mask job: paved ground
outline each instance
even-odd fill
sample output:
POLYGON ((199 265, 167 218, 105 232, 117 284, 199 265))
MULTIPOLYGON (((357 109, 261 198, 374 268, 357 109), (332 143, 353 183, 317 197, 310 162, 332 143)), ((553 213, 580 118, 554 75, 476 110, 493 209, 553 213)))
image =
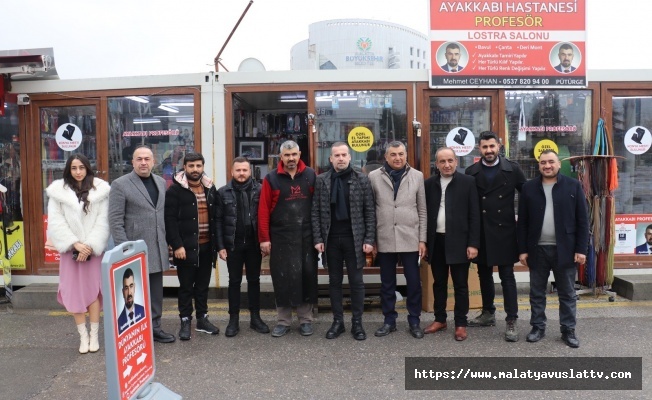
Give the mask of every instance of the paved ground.
MULTIPOLYGON (((363 319, 369 337, 366 341, 356 342, 348 332, 335 340, 327 340, 323 337, 331 322, 330 313, 323 306, 315 325, 315 336, 301 337, 296 329, 282 339, 256 333, 248 328, 248 313, 242 316, 241 333, 234 338, 225 338, 223 332, 228 318, 225 301, 212 301, 210 305, 211 318, 223 331, 217 336, 193 333, 192 341, 156 345, 156 380, 186 399, 243 399, 266 398, 357 399, 429 398, 446 399, 472 398, 481 399, 652 399, 652 302, 631 302, 619 298, 614 303, 584 295, 579 303, 577 332, 581 342, 580 349, 570 349, 560 341, 556 303, 549 306, 547 337, 535 344, 525 342, 524 337, 529 330, 527 298, 519 298, 522 321, 519 326, 521 341, 507 344, 502 338, 504 321, 491 328, 469 328, 469 340, 460 343, 453 341, 453 329, 417 340, 412 338, 407 331, 404 304, 400 304, 399 330, 387 337, 377 339, 372 333, 382 322, 382 315, 373 300, 363 319), (643 391, 486 391, 479 383, 476 391, 405 391, 405 356, 477 357, 593 357, 616 356, 643 357, 643 391)), ((78 338, 71 316, 65 313, 36 310, 16 312, 4 304, 0 310, 0 386, 3 399, 101 399, 107 396, 103 348, 96 354, 77 354, 78 338)), ((163 327, 176 334, 178 322, 174 299, 166 299, 163 327)), ((264 311, 261 316, 272 326, 275 316, 272 311, 264 311)), ((423 315, 422 327, 432 321, 432 315, 423 315)), ((502 320, 505 314, 499 309, 498 318, 502 320)))

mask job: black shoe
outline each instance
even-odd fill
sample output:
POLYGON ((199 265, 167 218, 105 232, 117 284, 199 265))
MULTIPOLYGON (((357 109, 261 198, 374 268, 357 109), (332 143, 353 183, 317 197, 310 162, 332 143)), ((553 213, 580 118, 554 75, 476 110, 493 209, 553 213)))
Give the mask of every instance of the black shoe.
POLYGON ((345 332, 345 327, 343 321, 339 320, 334 320, 330 328, 327 332, 325 337, 328 339, 333 339, 337 338, 341 334, 345 332))
POLYGON ((409 329, 409 330, 411 334, 414 338, 420 339, 424 337, 424 333, 422 329, 418 323, 416 324, 410 324, 409 329))
POLYGON ((239 332, 239 315, 232 315, 231 314, 230 319, 225 331, 225 336, 228 337, 232 337, 236 336, 239 332))
POLYGON ((304 324, 300 324, 299 330, 301 335, 304 336, 309 336, 313 334, 313 328, 311 323, 302 323, 304 324))
POLYGON ((270 332, 270 330, 267 324, 266 325, 262 319, 261 319, 259 311, 251 311, 250 316, 251 314, 250 328, 254 330, 259 333, 263 333, 265 334, 270 332))
POLYGON ((174 335, 167 333, 162 330, 161 330, 153 332, 153 337, 154 341, 161 343, 170 343, 175 342, 176 339, 174 335))
POLYGON ((378 328, 374 334, 377 337, 381 337, 389 335, 392 332, 396 331, 396 325, 394 324, 392 325, 384 323, 380 328, 378 328))
POLYGON ((545 335, 545 329, 542 329, 537 327, 533 327, 529 334, 527 335, 526 340, 528 342, 537 342, 541 340, 545 335))
POLYGON ((196 326, 196 331, 201 332, 207 333, 212 335, 216 335, 219 334, 219 330, 220 329, 215 326, 208 320, 208 315, 204 316, 206 317, 200 318, 198 316, 196 326))
POLYGON ((580 344, 575 334, 575 329, 568 329, 564 332, 562 332, 562 339, 565 343, 567 345, 572 348, 578 348, 580 344))
POLYGON ((191 338, 191 319, 190 317, 186 317, 181 319, 181 324, 179 332, 179 339, 184 341, 192 339, 191 338))
POLYGON ((288 333, 290 331, 290 327, 289 326, 281 325, 277 325, 272 331, 271 336, 274 337, 281 337, 288 333))
POLYGON ((351 333, 355 340, 365 340, 367 336, 366 337, 366 333, 363 328, 360 320, 353 320, 352 323, 351 333))

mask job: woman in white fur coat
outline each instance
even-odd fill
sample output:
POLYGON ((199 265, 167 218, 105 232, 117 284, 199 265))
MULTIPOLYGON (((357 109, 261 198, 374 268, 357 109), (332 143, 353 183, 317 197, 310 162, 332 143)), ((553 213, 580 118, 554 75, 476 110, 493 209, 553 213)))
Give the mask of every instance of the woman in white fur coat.
POLYGON ((79 353, 95 352, 99 350, 99 341, 98 337, 100 313, 102 305, 101 278, 101 261, 109 236, 108 212, 110 187, 108 183, 94 176, 89 160, 84 155, 74 154, 67 160, 62 179, 54 181, 46 190, 49 199, 48 206, 48 239, 60 254, 58 300, 74 317, 80 337, 79 353), (86 325, 86 311, 90 320, 90 337, 86 325))

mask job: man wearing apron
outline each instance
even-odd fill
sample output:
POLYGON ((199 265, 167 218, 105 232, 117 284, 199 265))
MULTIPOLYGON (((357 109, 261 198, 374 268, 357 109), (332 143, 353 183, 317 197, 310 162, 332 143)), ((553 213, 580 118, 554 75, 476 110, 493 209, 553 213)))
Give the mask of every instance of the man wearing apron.
POLYGON ((265 176, 262 187, 259 206, 259 236, 260 248, 263 255, 270 255, 270 267, 277 308, 278 323, 272 332, 272 337, 280 337, 289 332, 292 319, 292 308, 296 308, 297 315, 300 323, 299 332, 304 336, 312 335, 312 307, 317 301, 317 253, 313 246, 311 219, 312 197, 316 175, 314 170, 300 160, 301 153, 296 142, 288 140, 281 145, 279 167, 265 176))

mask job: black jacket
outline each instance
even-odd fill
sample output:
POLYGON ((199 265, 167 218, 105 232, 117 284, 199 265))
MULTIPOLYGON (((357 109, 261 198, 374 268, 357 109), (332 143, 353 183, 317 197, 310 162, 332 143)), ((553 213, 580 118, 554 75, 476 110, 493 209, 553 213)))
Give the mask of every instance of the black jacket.
MULTIPOLYGON (((196 195, 188 186, 185 174, 182 170, 174 178, 173 184, 168 188, 165 198, 165 209, 164 213, 167 243, 171 246, 173 251, 181 247, 185 247, 186 255, 185 261, 174 258, 174 264, 178 266, 197 266, 199 249, 198 242, 199 227, 198 222, 198 212, 196 195)), ((216 240, 215 217, 216 190, 210 179, 204 175, 201 181, 205 190, 209 219, 210 244, 212 244, 212 262, 216 262, 217 250, 214 244, 216 240)))
MULTIPOLYGON (((368 177, 360 171, 354 169, 351 173, 348 183, 349 187, 350 216, 356 254, 357 268, 365 267, 366 258, 363 250, 363 244, 375 245, 376 227, 375 203, 372 189, 368 177)), ((324 243, 325 249, 328 245, 327 241, 331 223, 331 209, 330 205, 332 169, 316 177, 311 215, 314 244, 324 243)), ((326 257, 322 257, 323 263, 326 266, 326 257)))
MULTIPOLYGON (((235 238, 237 217, 238 213, 237 208, 237 204, 231 180, 226 185, 218 189, 217 193, 216 210, 216 215, 217 247, 218 251, 225 249, 231 251, 235 250, 235 238)), ((250 216, 254 235, 255 247, 258 248, 258 213, 261 185, 255 180, 253 180, 249 198, 250 206, 250 216)))
POLYGON ((489 265, 511 265, 518 260, 515 209, 515 194, 518 189, 519 193, 526 180, 520 167, 517 163, 501 156, 497 172, 491 184, 487 182, 481 160, 466 169, 465 173, 474 177, 478 193, 481 219, 481 245, 476 262, 489 265))
MULTIPOLYGON (((445 202, 446 246, 446 263, 451 264, 459 264, 469 262, 467 255, 467 247, 480 248, 480 215, 476 185, 473 177, 455 172, 452 180, 446 188, 445 202)), ((425 182, 425 190, 428 215, 427 229, 428 233, 428 254, 434 254, 434 242, 437 225, 437 217, 439 212, 442 193, 441 184, 441 176, 438 174, 429 178, 425 182)))

